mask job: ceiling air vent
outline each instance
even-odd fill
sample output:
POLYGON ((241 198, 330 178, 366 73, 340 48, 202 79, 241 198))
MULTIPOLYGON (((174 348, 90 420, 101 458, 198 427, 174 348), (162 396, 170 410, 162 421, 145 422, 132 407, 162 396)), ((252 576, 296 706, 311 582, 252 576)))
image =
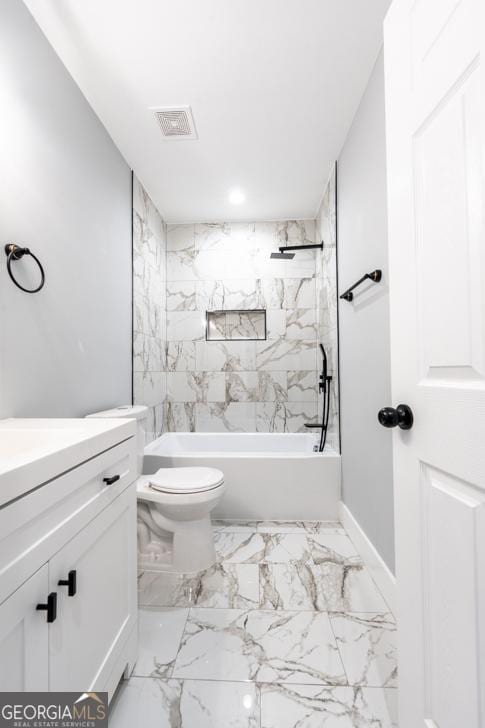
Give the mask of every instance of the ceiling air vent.
POLYGON ((198 139, 197 135, 191 109, 188 105, 183 107, 165 108, 156 108, 152 109, 161 129, 164 138, 168 140, 175 139, 198 139))

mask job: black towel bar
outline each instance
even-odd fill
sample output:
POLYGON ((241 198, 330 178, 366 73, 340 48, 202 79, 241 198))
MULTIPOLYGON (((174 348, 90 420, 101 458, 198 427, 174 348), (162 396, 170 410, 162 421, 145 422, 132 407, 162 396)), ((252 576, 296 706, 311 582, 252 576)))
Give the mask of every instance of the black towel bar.
POLYGON ((339 298, 344 299, 350 302, 353 300, 353 295, 352 291, 358 286, 366 280, 370 280, 376 283, 381 281, 382 277, 382 270, 377 269, 369 273, 367 273, 363 276, 355 283, 344 292, 339 298))

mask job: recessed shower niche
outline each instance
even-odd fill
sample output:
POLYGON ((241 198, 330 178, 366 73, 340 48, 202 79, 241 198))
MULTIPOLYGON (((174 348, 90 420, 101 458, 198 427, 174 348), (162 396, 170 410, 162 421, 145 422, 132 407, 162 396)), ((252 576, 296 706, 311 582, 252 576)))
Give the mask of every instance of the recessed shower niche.
POLYGON ((206 341, 237 341, 266 340, 267 336, 266 315, 266 310, 263 309, 259 310, 230 310, 206 311, 206 341))

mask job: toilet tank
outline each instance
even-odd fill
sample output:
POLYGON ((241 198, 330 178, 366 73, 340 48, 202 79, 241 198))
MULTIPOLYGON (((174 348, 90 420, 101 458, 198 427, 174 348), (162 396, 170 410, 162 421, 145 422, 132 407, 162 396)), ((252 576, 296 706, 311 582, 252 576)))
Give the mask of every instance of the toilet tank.
POLYGON ((142 473, 145 441, 146 422, 148 414, 148 407, 141 405, 127 405, 87 415, 88 418, 130 418, 136 420, 137 428, 137 468, 139 476, 142 473))

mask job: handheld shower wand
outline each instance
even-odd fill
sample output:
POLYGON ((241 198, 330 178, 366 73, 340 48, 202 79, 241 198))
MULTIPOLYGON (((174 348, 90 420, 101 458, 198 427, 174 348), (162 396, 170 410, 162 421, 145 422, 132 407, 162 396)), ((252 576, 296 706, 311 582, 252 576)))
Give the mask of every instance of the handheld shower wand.
POLYGON ((330 383, 332 380, 332 376, 328 375, 328 361, 326 352, 324 347, 320 342, 319 346, 322 354, 322 369, 319 380, 319 392, 323 394, 322 411, 322 421, 318 424, 306 424, 305 427, 310 428, 317 428, 321 430, 320 439, 318 449, 319 453, 323 451, 326 443, 327 432, 329 419, 330 407, 330 383))
POLYGON ((319 391, 324 393, 326 392, 327 384, 328 367, 326 351, 322 344, 320 342, 319 346, 322 354, 323 359, 322 372, 320 376, 319 391))

